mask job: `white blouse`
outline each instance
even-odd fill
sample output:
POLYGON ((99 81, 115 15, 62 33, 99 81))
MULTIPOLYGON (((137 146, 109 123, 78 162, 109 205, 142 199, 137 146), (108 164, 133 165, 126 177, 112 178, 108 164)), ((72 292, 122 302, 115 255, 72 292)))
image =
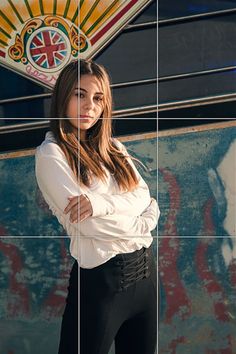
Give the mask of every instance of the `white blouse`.
MULTIPOLYGON (((106 183, 94 177, 93 184, 89 187, 80 186, 74 174, 69 166, 65 156, 63 152, 56 142, 52 133, 48 132, 43 143, 36 149, 36 176, 39 187, 45 200, 61 225, 63 226, 71 240, 70 245, 70 251, 72 256, 76 259, 82 268, 93 268, 104 263, 116 255, 122 253, 128 253, 142 248, 150 246, 153 240, 150 231, 156 227, 159 211, 156 201, 150 195, 148 187, 138 172, 130 158, 128 160, 134 169, 139 181, 138 187, 131 192, 124 192, 120 190, 112 175, 106 170, 107 174, 106 183), (75 223, 71 223, 69 219, 70 215, 64 214, 64 210, 68 203, 68 197, 81 195, 85 193, 90 200, 92 206, 93 212, 92 216, 81 222, 75 223)), ((114 141, 124 154, 128 154, 124 146, 115 138, 114 141)))

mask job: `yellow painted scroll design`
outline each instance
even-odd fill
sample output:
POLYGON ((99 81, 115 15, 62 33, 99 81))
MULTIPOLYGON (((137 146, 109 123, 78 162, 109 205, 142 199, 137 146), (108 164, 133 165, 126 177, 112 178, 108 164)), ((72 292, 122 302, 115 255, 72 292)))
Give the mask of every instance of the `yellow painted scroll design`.
POLYGON ((87 49, 88 45, 86 38, 83 34, 79 33, 77 28, 73 24, 70 26, 66 21, 61 18, 57 16, 48 16, 43 19, 39 18, 32 19, 28 22, 23 29, 20 34, 17 33, 15 37, 15 43, 9 47, 8 53, 10 58, 15 61, 19 62, 20 60, 23 64, 27 64, 28 60, 26 52, 26 44, 30 35, 37 29, 45 27, 45 28, 50 27, 58 28, 63 31, 69 39, 71 46, 71 54, 75 57, 77 57, 79 51, 83 51, 87 49))
POLYGON ((25 26, 22 31, 20 35, 16 33, 16 37, 15 42, 12 46, 9 47, 8 51, 9 57, 15 61, 20 61, 20 59, 24 65, 27 61, 28 60, 24 57, 25 55, 25 50, 24 39, 26 35, 26 34, 31 35, 36 29, 40 28, 43 23, 43 20, 35 18, 34 20, 30 20, 25 26))

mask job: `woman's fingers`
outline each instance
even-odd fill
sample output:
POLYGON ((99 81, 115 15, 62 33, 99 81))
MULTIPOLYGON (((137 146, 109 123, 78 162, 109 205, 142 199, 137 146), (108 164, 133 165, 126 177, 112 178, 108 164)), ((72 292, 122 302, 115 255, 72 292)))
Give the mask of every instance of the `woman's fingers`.
POLYGON ((85 220, 89 215, 90 217, 89 209, 86 207, 78 207, 78 204, 71 209, 70 217, 70 221, 72 222, 76 222, 85 220))
POLYGON ((77 205, 79 201, 79 197, 77 196, 74 197, 70 198, 72 197, 67 198, 70 200, 64 211, 65 215, 66 214, 71 211, 72 208, 77 205))
POLYGON ((88 217, 92 215, 92 209, 90 205, 87 205, 83 207, 80 207, 79 212, 79 221, 81 222, 88 218, 88 217))
POLYGON ((80 206, 79 204, 80 213, 79 211, 80 216, 79 221, 82 221, 86 219, 90 216, 91 216, 93 212, 91 203, 87 195, 81 195, 80 198, 80 206))
POLYGON ((72 222, 76 222, 80 221, 80 222, 91 216, 93 211, 91 203, 89 199, 86 195, 79 195, 81 196, 77 196, 68 198, 70 200, 67 206, 64 211, 65 215, 66 214, 70 213, 70 221, 72 222))
POLYGON ((73 208, 70 215, 70 220, 73 224, 73 222, 78 222, 78 208, 73 208))

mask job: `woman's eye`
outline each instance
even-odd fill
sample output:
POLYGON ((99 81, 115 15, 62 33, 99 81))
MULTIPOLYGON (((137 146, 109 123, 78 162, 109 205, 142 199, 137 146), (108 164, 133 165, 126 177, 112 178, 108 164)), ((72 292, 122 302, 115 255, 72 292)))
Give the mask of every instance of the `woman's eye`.
POLYGON ((80 93, 80 98, 83 98, 84 96, 84 94, 82 93, 80 93))
POLYGON ((104 99, 103 98, 99 96, 94 98, 96 99, 94 100, 96 100, 100 102, 104 99))

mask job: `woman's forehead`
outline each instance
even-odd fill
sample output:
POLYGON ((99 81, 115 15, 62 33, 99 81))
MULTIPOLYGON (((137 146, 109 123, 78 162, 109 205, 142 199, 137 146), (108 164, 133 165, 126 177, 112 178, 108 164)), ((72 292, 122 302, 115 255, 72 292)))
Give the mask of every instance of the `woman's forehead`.
POLYGON ((103 89, 101 81, 94 75, 88 74, 80 76, 79 87, 85 89, 86 91, 90 90, 103 93, 103 89))

